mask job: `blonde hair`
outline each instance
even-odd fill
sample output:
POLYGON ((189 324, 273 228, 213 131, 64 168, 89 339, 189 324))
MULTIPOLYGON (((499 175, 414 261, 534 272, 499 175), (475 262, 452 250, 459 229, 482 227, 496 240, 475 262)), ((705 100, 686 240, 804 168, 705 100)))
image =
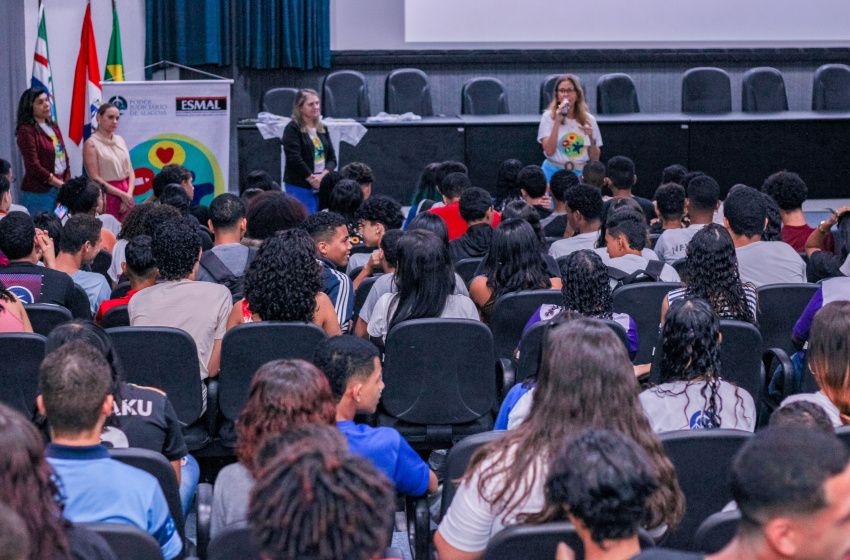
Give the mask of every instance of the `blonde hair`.
POLYGON ((560 124, 564 124, 566 118, 564 115, 558 114, 557 109, 559 104, 557 94, 560 84, 566 81, 570 82, 575 90, 577 98, 573 106, 573 118, 581 125, 586 127, 589 123, 589 110, 581 83, 578 77, 572 74, 564 74, 556 80, 552 94, 552 100, 547 109, 554 121, 560 124))
MULTIPOLYGON (((306 132, 309 125, 305 120, 302 112, 302 108, 309 98, 311 96, 319 97, 318 93, 312 89, 306 88, 298 91, 293 103, 293 111, 291 117, 300 127, 301 132, 306 132)), ((314 126, 319 133, 325 133, 325 127, 320 118, 317 118, 314 126)))

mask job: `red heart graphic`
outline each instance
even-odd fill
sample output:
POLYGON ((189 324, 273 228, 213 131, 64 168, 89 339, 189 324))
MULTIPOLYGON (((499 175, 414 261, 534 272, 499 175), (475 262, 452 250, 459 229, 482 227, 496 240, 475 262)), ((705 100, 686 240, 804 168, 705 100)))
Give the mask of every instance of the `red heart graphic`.
POLYGON ((170 148, 157 148, 156 153, 157 157, 165 164, 170 162, 174 155, 174 149, 169 147, 170 148))

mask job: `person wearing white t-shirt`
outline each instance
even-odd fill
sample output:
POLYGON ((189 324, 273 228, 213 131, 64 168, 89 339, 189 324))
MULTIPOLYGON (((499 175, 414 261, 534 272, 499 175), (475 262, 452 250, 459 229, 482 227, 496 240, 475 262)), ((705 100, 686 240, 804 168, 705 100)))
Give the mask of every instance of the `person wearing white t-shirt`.
POLYGON ((712 177, 702 175, 692 179, 688 184, 686 190, 685 208, 691 224, 686 228, 665 230, 658 239, 655 247, 655 251, 659 258, 670 264, 685 257, 688 244, 695 234, 706 225, 712 223, 714 214, 719 207, 719 185, 712 177))
MULTIPOLYGON (((647 236, 647 228, 642 213, 633 209, 624 207, 616 210, 607 218, 605 235, 607 255, 610 259, 604 264, 629 276, 638 271, 645 271, 652 277, 652 270, 651 260, 642 254, 647 236)), ((679 282, 680 278, 677 272, 671 266, 662 263, 654 280, 664 282, 679 282)), ((610 271, 612 289, 618 285, 618 281, 610 271)))
POLYGON ((569 229, 577 233, 571 237, 556 241, 550 247, 549 254, 556 259, 566 256, 576 251, 586 249, 594 249, 599 236, 603 203, 601 192, 597 189, 585 184, 580 184, 568 189, 565 194, 566 213, 569 229))
POLYGON ((545 159, 541 166, 546 174, 547 181, 560 169, 579 171, 583 169, 584 163, 590 160, 599 160, 602 140, 598 125, 594 117, 590 115, 582 86, 577 76, 570 74, 565 74, 557 79, 552 96, 552 101, 542 116, 537 137, 543 148, 545 159))
POLYGON ((781 241, 767 242, 761 240, 761 235, 767 223, 767 207, 762 193, 750 187, 741 186, 732 190, 724 203, 724 225, 732 237, 736 250, 741 281, 745 283, 750 282, 758 288, 764 285, 783 283, 807 283, 806 264, 791 246, 781 241))

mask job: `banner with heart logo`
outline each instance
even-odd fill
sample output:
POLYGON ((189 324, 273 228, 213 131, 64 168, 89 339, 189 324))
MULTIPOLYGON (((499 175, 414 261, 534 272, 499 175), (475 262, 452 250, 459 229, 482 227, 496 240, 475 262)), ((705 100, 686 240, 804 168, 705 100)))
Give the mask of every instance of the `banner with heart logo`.
POLYGON ((163 167, 170 164, 179 164, 190 170, 194 176, 194 204, 208 205, 215 196, 227 191, 226 181, 229 176, 230 136, 230 100, 231 80, 193 80, 187 81, 102 82, 103 99, 116 104, 121 112, 120 124, 116 133, 123 137, 130 151, 136 179, 135 196, 137 204, 152 195, 152 179, 163 167))

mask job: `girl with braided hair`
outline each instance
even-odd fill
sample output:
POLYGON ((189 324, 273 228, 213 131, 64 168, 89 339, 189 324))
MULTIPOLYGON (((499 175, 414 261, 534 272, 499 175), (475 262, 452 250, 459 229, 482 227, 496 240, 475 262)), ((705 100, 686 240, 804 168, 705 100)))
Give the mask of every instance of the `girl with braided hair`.
POLYGON ((719 346, 720 342, 719 320, 705 299, 675 299, 668 312, 662 334, 660 377, 661 383, 640 393, 640 401, 654 431, 659 432, 688 429, 726 428, 755 431, 756 411, 753 398, 747 391, 721 379, 719 346))

